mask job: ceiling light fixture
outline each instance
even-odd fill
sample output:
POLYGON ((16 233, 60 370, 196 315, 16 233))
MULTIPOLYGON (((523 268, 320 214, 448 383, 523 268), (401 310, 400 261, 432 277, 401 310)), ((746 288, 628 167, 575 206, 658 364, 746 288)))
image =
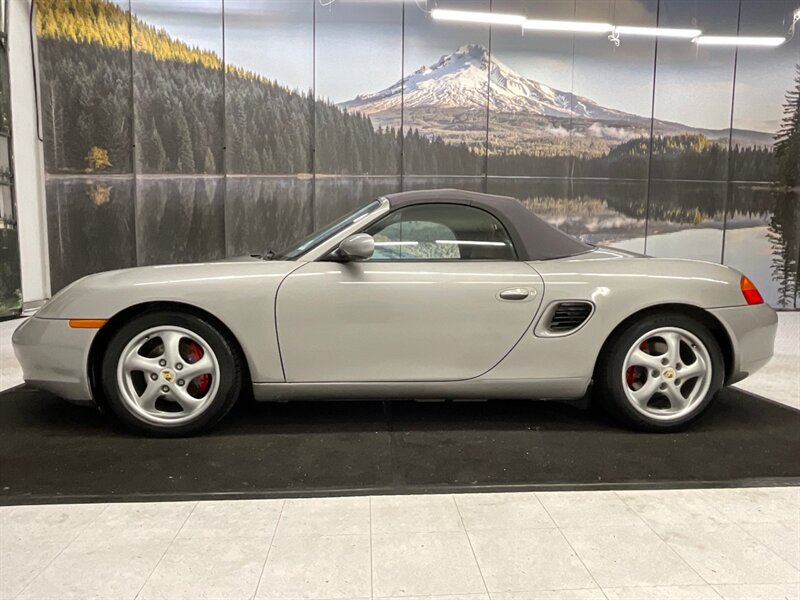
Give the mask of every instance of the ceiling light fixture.
POLYGON ((435 19, 440 20, 479 23, 509 25, 522 25, 525 21, 525 17, 521 15, 506 14, 502 13, 452 10, 442 9, 435 9, 431 11, 431 16, 435 19))
POLYGON ((650 27, 628 26, 614 26, 614 32, 618 34, 637 36, 649 36, 679 38, 692 39, 702 35, 702 31, 698 29, 688 29, 672 28, 650 27))
POLYGON ((773 47, 779 46, 785 42, 787 38, 781 37, 754 37, 732 36, 707 36, 703 35, 695 38, 691 41, 699 45, 732 46, 750 46, 773 47))
POLYGON ((522 24, 523 29, 549 31, 585 32, 588 33, 607 33, 613 31, 613 25, 606 23, 588 22, 566 21, 543 20, 527 19, 522 24))

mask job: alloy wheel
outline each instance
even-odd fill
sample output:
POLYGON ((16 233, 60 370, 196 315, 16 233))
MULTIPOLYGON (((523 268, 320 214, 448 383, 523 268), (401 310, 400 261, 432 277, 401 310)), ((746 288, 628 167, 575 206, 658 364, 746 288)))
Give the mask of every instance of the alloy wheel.
POLYGON ((211 347, 202 337, 187 329, 175 326, 159 326, 142 332, 133 338, 122 351, 117 368, 117 384, 123 402, 134 414, 147 421, 158 424, 180 424, 194 419, 211 405, 219 387, 220 369, 217 358, 211 347))
POLYGON ((705 399, 712 382, 712 362, 708 349, 698 337, 687 330, 675 327, 663 327, 646 332, 630 348, 624 360, 621 376, 626 397, 633 408, 651 418, 663 421, 677 420, 690 413, 705 399))

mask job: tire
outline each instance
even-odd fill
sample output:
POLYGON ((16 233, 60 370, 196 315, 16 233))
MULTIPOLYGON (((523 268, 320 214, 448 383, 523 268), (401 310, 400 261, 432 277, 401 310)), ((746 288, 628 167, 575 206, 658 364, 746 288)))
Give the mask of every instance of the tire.
POLYGON ((114 333, 104 354, 101 367, 102 387, 109 409, 128 427, 140 433, 156 437, 176 437, 187 436, 207 431, 225 416, 239 397, 242 386, 242 364, 236 345, 229 335, 199 316, 179 311, 159 311, 142 314, 125 323, 114 333))
POLYGON ((681 429, 705 411, 723 385, 725 368, 722 352, 718 343, 707 327, 694 318, 673 312, 646 316, 612 335, 604 346, 595 373, 596 395, 606 410, 625 425, 641 431, 668 432, 681 429))

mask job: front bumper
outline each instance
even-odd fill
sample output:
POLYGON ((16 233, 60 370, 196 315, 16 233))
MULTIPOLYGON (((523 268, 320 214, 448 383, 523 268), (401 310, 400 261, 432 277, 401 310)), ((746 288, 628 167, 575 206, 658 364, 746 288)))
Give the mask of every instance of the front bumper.
POLYGON ((734 362, 732 372, 725 384, 730 384, 741 380, 754 373, 766 364, 772 357, 774 353, 774 344, 778 322, 777 313, 769 306, 765 304, 714 309, 709 310, 722 323, 731 338, 734 362))
POLYGON ((92 341, 98 330, 93 329, 74 329, 69 327, 68 320, 34 318, 30 318, 17 328, 12 337, 14 351, 23 371, 24 381, 34 387, 46 391, 75 402, 88 404, 93 402, 88 377, 88 357, 92 341))

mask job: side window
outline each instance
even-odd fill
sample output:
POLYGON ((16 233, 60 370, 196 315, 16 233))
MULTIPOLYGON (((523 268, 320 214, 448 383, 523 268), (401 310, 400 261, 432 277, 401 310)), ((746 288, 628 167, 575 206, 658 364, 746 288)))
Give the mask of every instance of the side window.
POLYGON ((370 260, 376 261, 385 260, 514 260, 516 256, 513 246, 505 229, 500 222, 487 212, 473 207, 454 204, 425 204, 403 208, 388 215, 365 231, 375 238, 375 252, 370 260))

